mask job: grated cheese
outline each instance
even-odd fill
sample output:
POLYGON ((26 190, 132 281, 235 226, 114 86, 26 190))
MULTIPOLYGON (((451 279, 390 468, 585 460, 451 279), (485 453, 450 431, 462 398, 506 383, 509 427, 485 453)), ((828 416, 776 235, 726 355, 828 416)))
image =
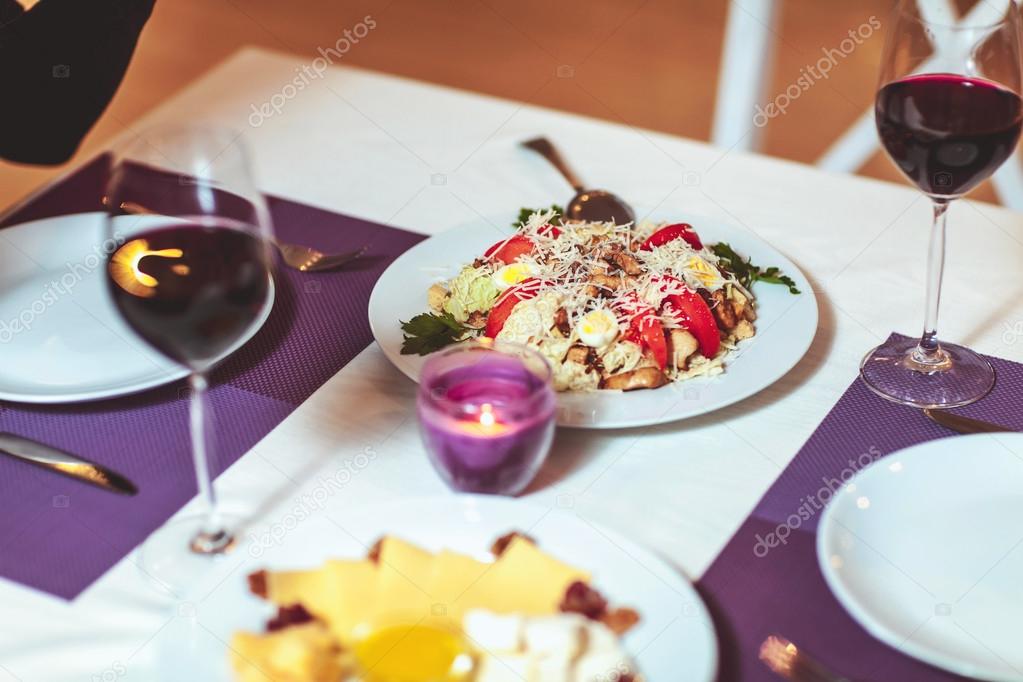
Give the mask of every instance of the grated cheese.
MULTIPOLYGON (((513 308, 497 339, 527 344, 541 352, 552 363, 560 390, 593 390, 600 383, 597 371, 566 359, 569 349, 579 342, 577 327, 583 316, 596 310, 606 311, 618 319, 620 334, 605 347, 596 349, 605 377, 650 364, 639 345, 623 337, 638 315, 656 315, 667 331, 683 326, 674 315, 659 313, 665 296, 704 289, 713 292, 724 289, 728 297, 734 287, 752 302, 756 300, 741 286, 733 274, 721 268, 721 261, 709 248, 695 249, 683 239, 676 239, 644 252, 638 249, 645 239, 668 223, 563 222, 555 219, 552 209, 532 213, 516 234, 528 237, 534 244, 533 252, 520 256, 518 261, 533 279, 502 292, 495 306, 514 296, 521 301, 513 308), (619 251, 636 262, 642 274, 630 276, 611 259, 619 251), (566 338, 554 322, 561 309, 571 330, 566 338), (611 289, 604 289, 593 281, 595 277, 611 289)), ((675 382, 698 376, 712 376, 723 372, 726 358, 736 349, 734 339, 724 339, 720 351, 713 359, 694 353, 685 372, 670 366, 665 373, 675 382)))

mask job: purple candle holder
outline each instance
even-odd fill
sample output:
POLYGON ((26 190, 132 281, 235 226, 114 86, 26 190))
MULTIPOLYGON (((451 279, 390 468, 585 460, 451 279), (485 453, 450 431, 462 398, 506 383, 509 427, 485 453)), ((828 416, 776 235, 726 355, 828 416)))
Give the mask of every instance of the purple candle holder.
POLYGON ((545 461, 554 433, 555 396, 551 383, 551 370, 546 360, 533 350, 516 344, 488 341, 480 341, 460 345, 430 356, 423 369, 417 403, 421 433, 433 466, 451 488, 467 492, 514 495, 525 489, 545 461))

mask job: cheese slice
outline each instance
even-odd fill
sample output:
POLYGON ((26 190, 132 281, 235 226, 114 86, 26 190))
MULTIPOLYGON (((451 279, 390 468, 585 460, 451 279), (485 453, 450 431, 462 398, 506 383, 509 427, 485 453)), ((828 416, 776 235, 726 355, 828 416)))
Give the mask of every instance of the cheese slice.
POLYGON ((433 571, 433 554, 397 538, 388 536, 384 538, 381 545, 377 567, 376 600, 373 610, 375 624, 409 621, 417 622, 431 613, 432 600, 428 588, 433 571))
POLYGON ((301 603, 311 613, 315 613, 314 608, 321 602, 330 588, 329 582, 322 567, 317 569, 294 571, 267 571, 266 576, 267 599, 278 606, 290 606, 301 603))
POLYGON ((372 608, 375 601, 378 576, 377 565, 369 560, 329 560, 324 568, 325 579, 330 585, 324 596, 324 603, 317 605, 322 612, 322 617, 336 637, 347 647, 364 630, 372 625, 372 608))
POLYGON ((531 542, 520 537, 515 537, 491 569, 482 574, 459 601, 462 609, 481 608, 501 613, 517 612, 526 615, 544 615, 557 613, 561 602, 569 586, 576 581, 589 582, 591 576, 586 572, 566 564, 543 552, 531 542))
POLYGON ((347 666, 332 636, 320 623, 312 622, 264 634, 238 632, 233 636, 229 650, 232 665, 240 682, 264 682, 270 678, 282 682, 334 682, 342 678, 347 666))
POLYGON ((345 643, 351 642, 355 631, 359 626, 371 624, 372 608, 376 596, 377 574, 376 565, 368 560, 329 560, 322 568, 300 571, 267 572, 267 599, 280 606, 289 606, 300 602, 309 613, 324 621, 339 640, 345 643))
POLYGON ((427 584, 427 590, 432 601, 431 613, 435 616, 442 616, 460 622, 465 609, 461 599, 468 591, 493 564, 481 562, 469 556, 447 550, 443 550, 434 557, 432 574, 427 584))

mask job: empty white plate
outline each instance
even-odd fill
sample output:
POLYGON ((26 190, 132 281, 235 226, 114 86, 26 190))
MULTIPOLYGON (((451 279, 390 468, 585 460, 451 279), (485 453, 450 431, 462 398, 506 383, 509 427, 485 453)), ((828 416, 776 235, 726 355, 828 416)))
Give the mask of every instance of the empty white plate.
POLYGON ((951 437, 911 447, 879 460, 855 476, 831 503, 822 517, 817 538, 818 561, 829 587, 854 619, 880 640, 912 657, 962 675, 988 680, 1023 681, 1023 650, 1020 624, 1023 619, 1023 433, 951 437))
MULTIPOLYGON (((105 214, 99 212, 64 216, 25 223, 0 230, 0 399, 32 403, 54 403, 86 401, 134 393, 182 378, 188 372, 156 351, 134 333, 121 318, 107 292, 103 269, 110 251, 106 243, 105 214)), ((236 348, 253 336, 271 312, 268 304, 264 316, 236 348)))

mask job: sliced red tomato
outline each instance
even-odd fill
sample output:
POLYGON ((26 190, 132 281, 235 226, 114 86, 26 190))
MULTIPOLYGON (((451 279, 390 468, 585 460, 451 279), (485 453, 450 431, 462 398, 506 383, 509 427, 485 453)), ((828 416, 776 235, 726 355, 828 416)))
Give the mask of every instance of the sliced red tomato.
MULTIPOLYGON (((532 252, 536 246, 531 238, 518 234, 493 245, 484 252, 484 258, 508 264, 515 262, 521 256, 532 252)), ((561 235, 561 230, 551 224, 546 224, 537 230, 537 234, 543 236, 549 236, 556 239, 561 235)))
POLYGON ((625 339, 637 343, 650 352, 654 360, 662 370, 666 368, 668 357, 667 344, 664 328, 659 317, 654 309, 641 301, 635 294, 631 294, 617 306, 617 311, 621 318, 627 320, 629 327, 624 336, 625 339))
POLYGON ((663 275, 653 280, 654 285, 659 284, 664 296, 661 302, 662 314, 671 317, 696 338, 702 354, 709 359, 715 356, 720 348, 720 336, 716 320, 708 305, 700 295, 690 289, 678 278, 668 275, 663 275))
POLYGON ((509 264, 514 262, 521 256, 532 252, 535 246, 534 242, 525 236, 519 235, 515 235, 510 238, 497 243, 492 246, 484 252, 484 257, 491 260, 509 264))
POLYGON ((700 351, 706 358, 713 358, 718 352, 720 348, 720 336, 716 321, 711 310, 703 299, 695 292, 687 290, 679 294, 671 294, 667 296, 662 304, 662 314, 672 317, 685 329, 694 335, 699 345, 700 351))
POLYGON ((557 239, 561 234, 561 230, 555 226, 548 224, 546 224, 537 230, 537 234, 541 236, 549 236, 552 238, 557 239))
POLYGON ((485 331, 485 336, 495 338, 503 328, 514 308, 519 302, 537 297, 542 281, 536 278, 529 278, 505 291, 497 300, 489 314, 485 331))
POLYGON ((699 237, 690 224, 686 223, 679 223, 666 226, 658 230, 649 236, 643 243, 640 248, 642 250, 650 250, 655 247, 661 246, 677 239, 682 239, 688 243, 691 247, 698 250, 704 247, 699 237))
POLYGON ((648 349, 660 369, 666 369, 668 357, 667 345, 664 328, 659 318, 651 309, 649 313, 638 316, 633 320, 633 325, 638 325, 638 331, 644 347, 648 349))

